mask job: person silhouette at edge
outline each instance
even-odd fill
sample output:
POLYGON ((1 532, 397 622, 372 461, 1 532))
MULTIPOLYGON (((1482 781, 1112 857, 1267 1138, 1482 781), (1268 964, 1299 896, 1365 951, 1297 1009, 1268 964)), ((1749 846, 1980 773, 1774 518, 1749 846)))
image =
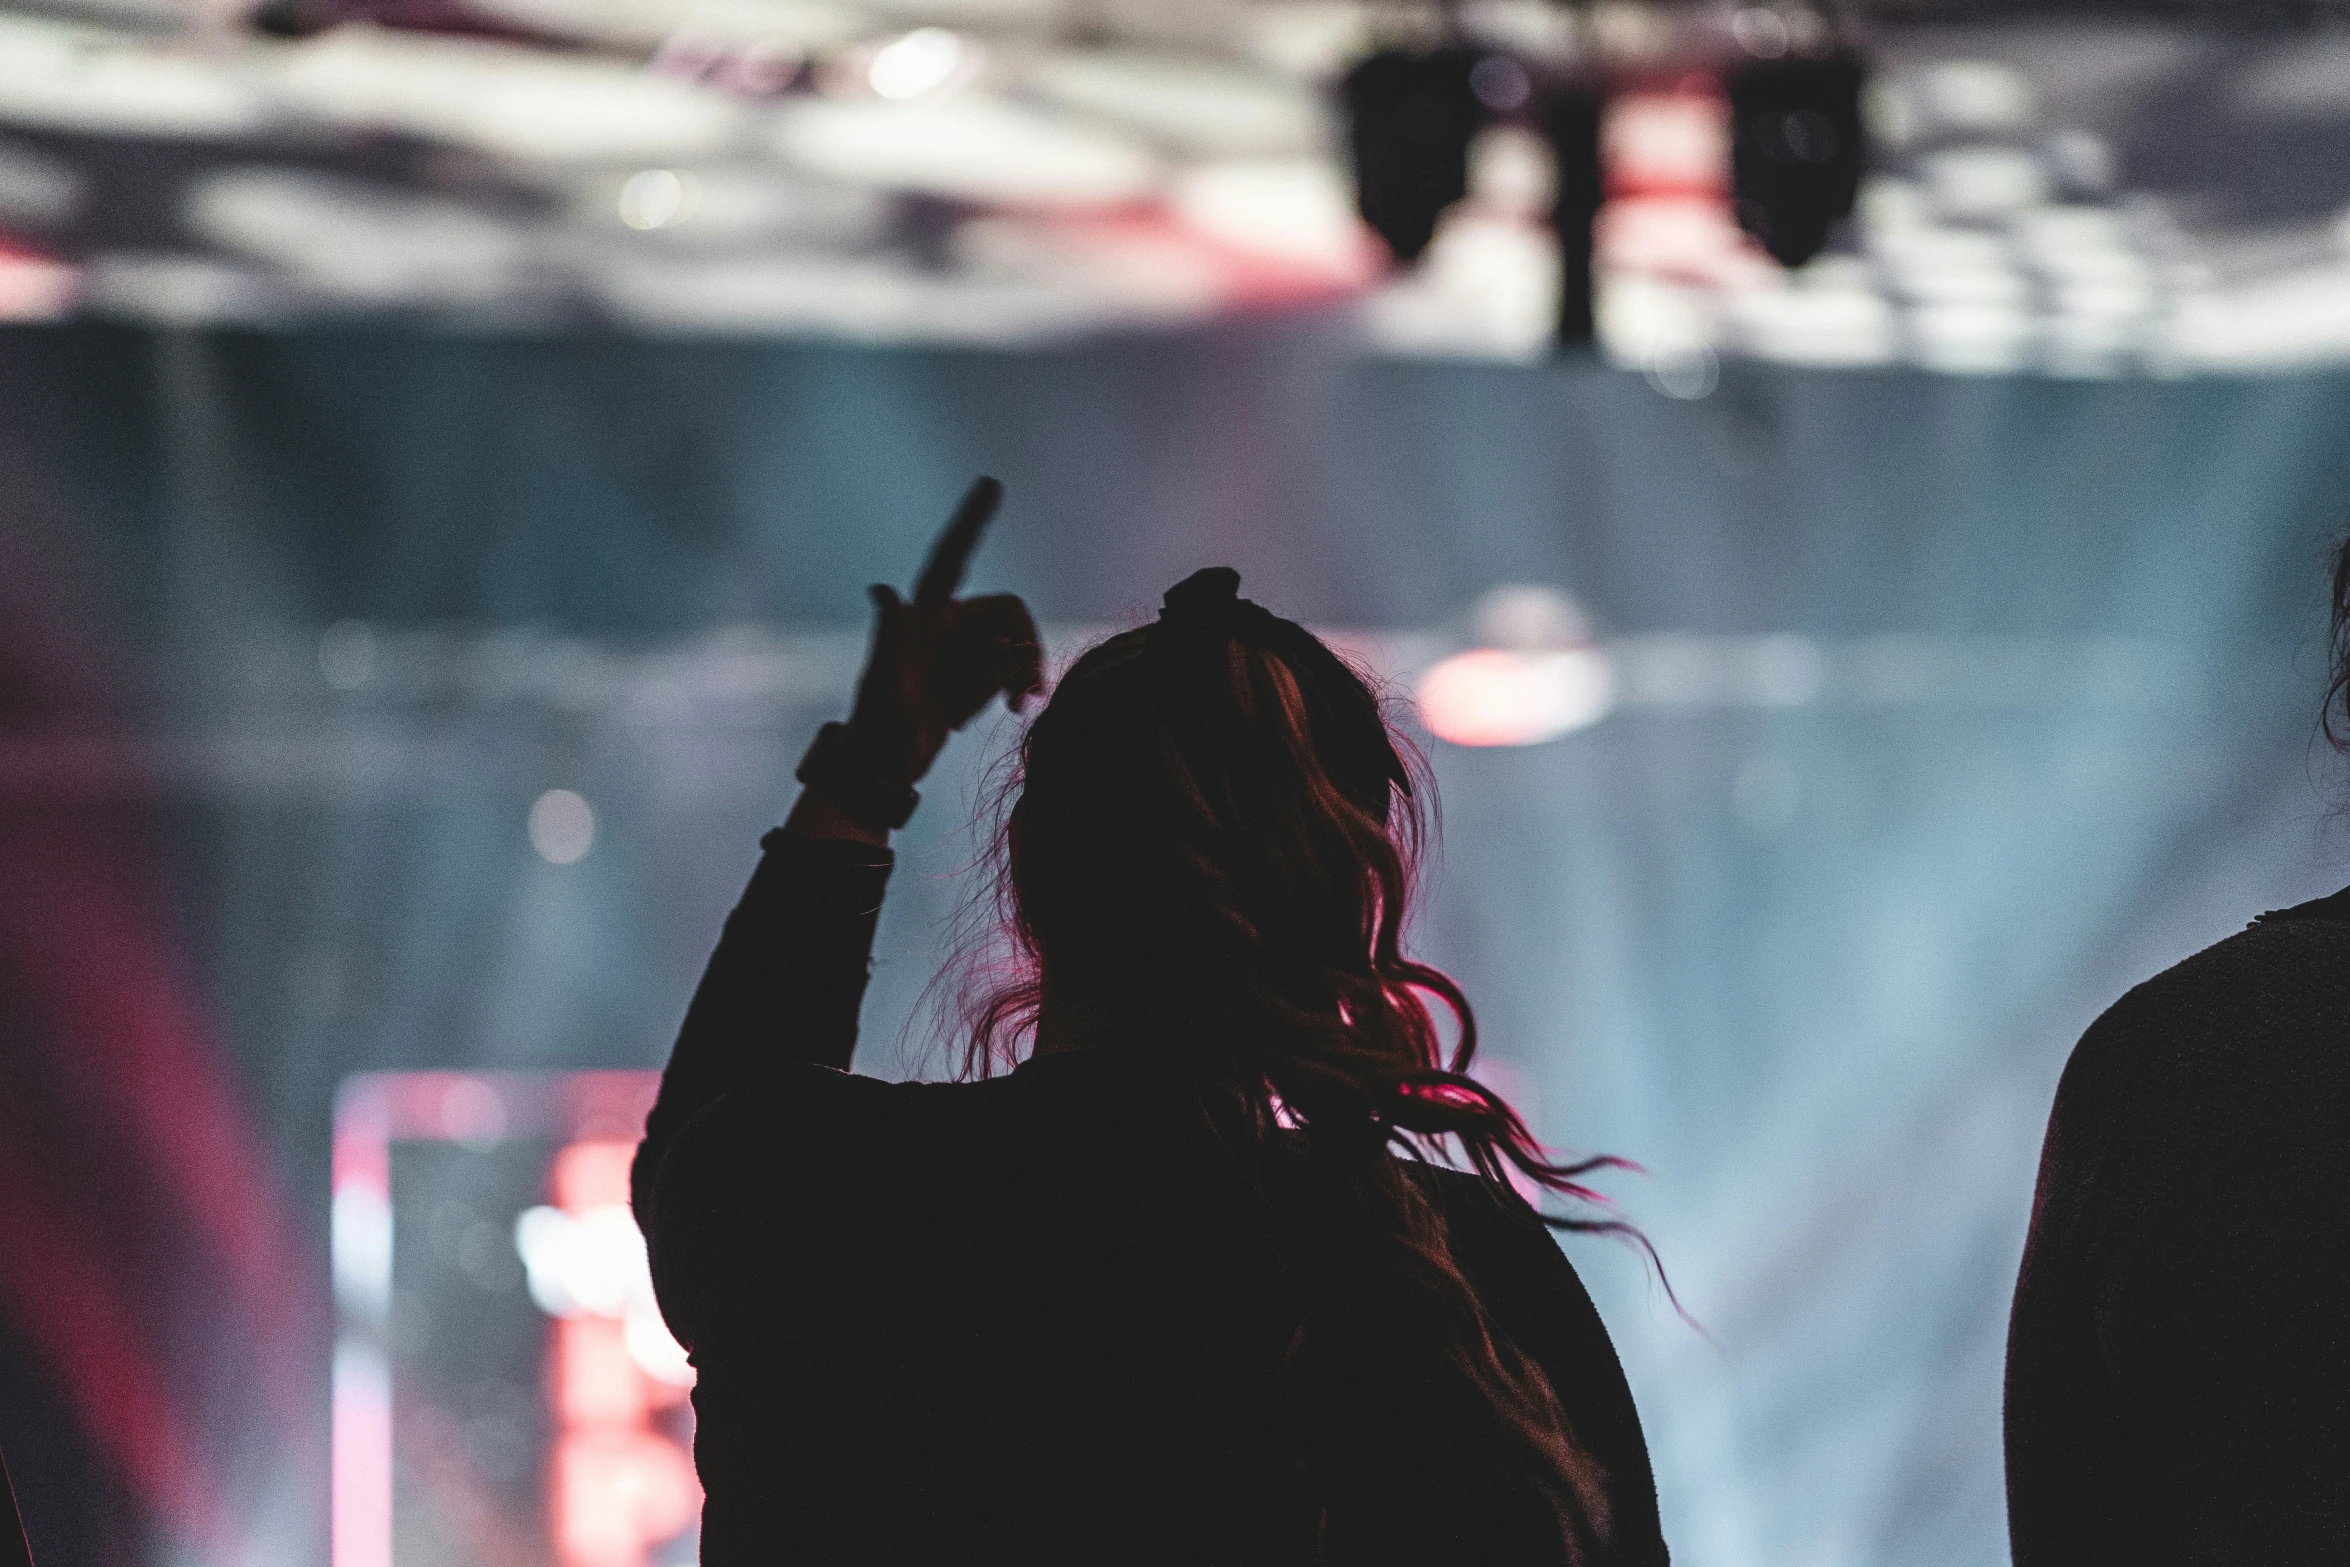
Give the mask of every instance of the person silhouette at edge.
POLYGON ((964 1082, 899 1084, 849 1072, 893 830, 945 740, 1000 691, 1016 710, 1043 688, 1038 634, 1017 598, 953 596, 996 491, 983 479, 942 538, 910 602, 878 587, 872 648, 850 720, 823 729, 798 771, 805 787, 729 919, 683 1025, 633 1168, 633 1197, 667 1323, 693 1356, 705 1567, 814 1563, 1367 1567, 1381 1563, 1662 1565, 1667 1559, 1640 1422, 1604 1325, 1518 1181, 1580 1200, 1590 1162, 1555 1162, 1496 1093, 1468 1076, 1474 1021, 1458 987, 1399 947, 1425 794, 1362 679, 1305 629, 1237 596, 1237 573, 1206 569, 1171 590, 1156 621, 1104 640, 1072 665, 1024 734, 999 853, 1009 955, 975 999, 964 1082), (1431 999, 1457 1019, 1458 1045, 1442 1054, 1431 999), (994 1072, 1015 1034, 1034 1043, 1015 1071, 994 1072), (1419 1158, 1444 1137, 1467 1170, 1419 1158))
MULTIPOLYGON (((2350 1561, 2350 890, 2274 913, 2132 990, 2094 1023, 2073 1052, 2055 1096, 2010 1323, 2004 1407, 2009 1524, 2015 1567, 2341 1567, 2350 1561)), ((2342 746, 2333 713, 2350 684, 2350 543, 2335 566, 2327 735, 2342 746)))

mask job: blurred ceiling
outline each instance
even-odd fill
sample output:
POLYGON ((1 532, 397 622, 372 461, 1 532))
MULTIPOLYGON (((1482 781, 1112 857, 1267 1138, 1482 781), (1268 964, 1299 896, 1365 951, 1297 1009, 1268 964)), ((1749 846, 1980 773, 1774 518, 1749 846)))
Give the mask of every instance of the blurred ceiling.
POLYGON ((1677 396, 1702 395, 1723 357, 2069 375, 2255 371, 2350 360, 2350 0, 2226 4, 1872 0, 1837 13, 1870 68, 1870 172, 1858 211, 1826 255, 1790 275, 1760 254, 1730 220, 1720 73, 1826 33, 1810 7, 1470 0, 1450 12, 1340 0, 863 0, 81 0, 0 10, 0 319, 95 317, 188 327, 389 320, 448 329, 834 337, 1015 346, 1237 317, 1317 313, 1375 352, 1534 360, 1548 352, 1559 281, 1546 146, 1529 128, 1551 83, 1603 77, 1614 91, 1597 259, 1601 350, 1677 396), (1470 188, 1417 268, 1397 271, 1355 215, 1334 83, 1371 49, 1433 44, 1447 30, 1519 72, 1472 151, 1470 188))

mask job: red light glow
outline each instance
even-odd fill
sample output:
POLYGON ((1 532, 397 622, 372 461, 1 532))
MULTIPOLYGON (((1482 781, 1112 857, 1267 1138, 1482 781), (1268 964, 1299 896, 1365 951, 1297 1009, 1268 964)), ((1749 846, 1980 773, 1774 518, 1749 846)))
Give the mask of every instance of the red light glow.
POLYGON ((1606 655, 1596 648, 1583 647, 1549 651, 1473 650, 1444 660, 1424 674, 1415 693, 1421 718, 1438 738, 1463 746, 1521 746, 1546 742, 1596 722, 1612 708, 1614 701, 1613 669, 1606 655))
MULTIPOLYGON (((550 1524, 562 1567, 646 1567, 652 1547, 686 1530, 700 1513, 701 1493, 689 1453, 662 1425, 687 1395, 685 1385, 649 1373, 629 1343, 629 1323, 618 1317, 582 1312, 553 1321, 548 1365, 550 1406, 558 1428, 549 1473, 550 1524)), ((549 1185, 557 1206, 577 1222, 626 1204, 633 1141, 602 1139, 576 1142, 561 1150, 551 1167, 549 1185)))
POLYGON ((1608 199, 1595 234, 1596 253, 1604 271, 1669 278, 1693 284, 1723 286, 1749 283, 1775 273, 1775 266, 1739 228, 1730 208, 1728 186, 1730 132, 1728 104, 1711 82, 1696 81, 1672 91, 1625 94, 1610 104, 1603 136, 1608 199))
POLYGON ((676 1443, 650 1430, 598 1426, 570 1429, 559 1440, 553 1463, 552 1486, 557 1552, 568 1567, 640 1567, 647 1559, 647 1545, 675 1536, 693 1523, 699 1511, 702 1495, 690 1459, 676 1443))

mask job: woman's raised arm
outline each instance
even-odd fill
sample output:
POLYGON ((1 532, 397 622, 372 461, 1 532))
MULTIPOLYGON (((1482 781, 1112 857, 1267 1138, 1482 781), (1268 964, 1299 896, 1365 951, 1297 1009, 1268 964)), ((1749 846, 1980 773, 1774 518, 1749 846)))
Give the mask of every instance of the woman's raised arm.
POLYGON ((798 770, 805 787, 784 826, 763 840, 766 853, 725 927, 685 1018, 635 1161, 632 1197, 650 1240, 661 1168, 683 1127, 725 1093, 778 1066, 816 1065, 845 1071, 850 1065, 880 903, 892 862, 887 834, 905 821, 917 800, 913 785, 926 773, 951 732, 963 726, 1000 690, 1016 711, 1041 685, 1041 649, 1026 607, 1011 594, 962 600, 953 596, 1002 489, 985 477, 973 486, 931 552, 910 602, 883 585, 871 589, 877 620, 851 719, 824 727, 798 770))

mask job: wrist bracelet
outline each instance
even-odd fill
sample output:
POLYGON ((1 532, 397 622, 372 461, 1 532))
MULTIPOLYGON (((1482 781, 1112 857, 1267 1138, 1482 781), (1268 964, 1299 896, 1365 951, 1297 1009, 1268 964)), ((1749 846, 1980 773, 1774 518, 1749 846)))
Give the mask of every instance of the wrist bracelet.
POLYGON ((795 777, 859 825, 878 830, 896 830, 905 824, 920 801, 919 793, 909 785, 892 783, 877 777, 873 763, 853 731, 845 723, 829 722, 822 726, 796 769, 795 777))

